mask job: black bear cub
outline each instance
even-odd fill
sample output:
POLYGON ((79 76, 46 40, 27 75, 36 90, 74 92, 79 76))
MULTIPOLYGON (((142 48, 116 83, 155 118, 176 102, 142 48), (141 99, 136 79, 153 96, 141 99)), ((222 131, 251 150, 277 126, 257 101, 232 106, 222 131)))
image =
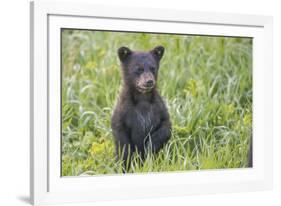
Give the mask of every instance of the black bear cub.
POLYGON ((158 70, 160 61, 164 53, 164 47, 159 46, 147 52, 133 51, 126 47, 122 47, 118 49, 118 55, 121 62, 123 81, 123 87, 121 92, 115 109, 112 116, 111 123, 116 149, 117 157, 119 159, 122 153, 123 161, 127 169, 129 166, 132 154, 137 151, 141 158, 144 159, 147 150, 151 149, 153 153, 157 153, 169 139, 171 135, 171 124, 166 106, 163 101, 156 88, 158 70))

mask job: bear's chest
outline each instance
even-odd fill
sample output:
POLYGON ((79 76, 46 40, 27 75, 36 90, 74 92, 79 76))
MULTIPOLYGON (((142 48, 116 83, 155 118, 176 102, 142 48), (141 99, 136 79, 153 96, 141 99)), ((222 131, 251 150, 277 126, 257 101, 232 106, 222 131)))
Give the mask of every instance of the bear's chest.
POLYGON ((139 103, 135 108, 134 113, 133 111, 134 116, 133 118, 135 122, 135 127, 139 128, 142 131, 147 134, 150 132, 152 132, 160 123, 160 115, 157 110, 157 109, 153 104, 145 103, 139 103))

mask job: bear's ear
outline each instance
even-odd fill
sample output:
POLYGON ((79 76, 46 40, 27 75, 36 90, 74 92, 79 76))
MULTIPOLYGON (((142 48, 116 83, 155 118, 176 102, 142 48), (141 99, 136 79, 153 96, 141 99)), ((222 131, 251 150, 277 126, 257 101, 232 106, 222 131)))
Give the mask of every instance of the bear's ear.
POLYGON ((163 56, 164 52, 164 50, 165 50, 163 46, 159 46, 155 47, 152 51, 151 49, 151 53, 155 56, 158 61, 160 61, 163 56))
POLYGON ((132 52, 129 48, 125 47, 120 47, 118 50, 118 55, 121 62, 123 62, 130 56, 132 52))

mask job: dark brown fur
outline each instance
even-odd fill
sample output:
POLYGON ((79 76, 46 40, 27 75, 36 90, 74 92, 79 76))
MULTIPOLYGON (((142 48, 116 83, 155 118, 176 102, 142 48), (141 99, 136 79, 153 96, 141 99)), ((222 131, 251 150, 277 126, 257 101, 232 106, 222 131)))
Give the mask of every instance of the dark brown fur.
POLYGON ((155 153, 157 153, 169 139, 171 135, 171 125, 168 112, 166 107, 156 88, 158 69, 159 71, 159 63, 164 53, 164 49, 161 45, 148 52, 136 52, 124 47, 119 48, 118 55, 121 62, 123 79, 123 87, 121 92, 115 109, 112 116, 111 125, 115 142, 117 158, 120 158, 120 155, 123 151, 123 158, 124 164, 129 165, 132 154, 137 151, 144 160, 146 152, 149 148, 155 153))

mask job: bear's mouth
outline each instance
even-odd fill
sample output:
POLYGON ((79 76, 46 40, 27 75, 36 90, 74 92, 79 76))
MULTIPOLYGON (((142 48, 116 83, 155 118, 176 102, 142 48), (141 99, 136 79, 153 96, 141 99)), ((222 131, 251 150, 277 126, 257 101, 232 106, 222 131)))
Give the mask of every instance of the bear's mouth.
POLYGON ((142 93, 146 93, 151 91, 154 87, 154 85, 149 87, 141 86, 137 86, 137 90, 142 93))

